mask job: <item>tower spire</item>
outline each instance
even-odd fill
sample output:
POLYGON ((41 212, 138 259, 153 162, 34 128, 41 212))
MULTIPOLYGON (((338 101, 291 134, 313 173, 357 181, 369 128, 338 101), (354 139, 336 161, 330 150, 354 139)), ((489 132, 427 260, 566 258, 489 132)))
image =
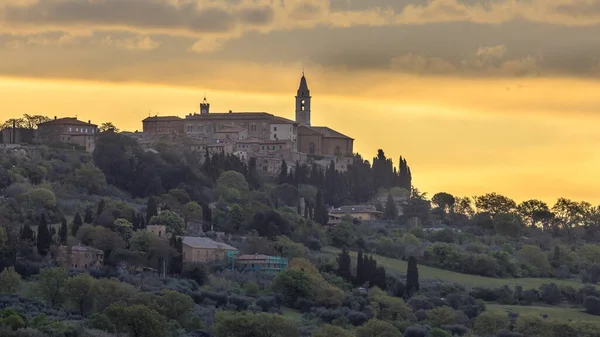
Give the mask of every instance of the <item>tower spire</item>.
POLYGON ((302 75, 296 97, 296 122, 301 125, 310 126, 311 102, 310 90, 309 90, 306 78, 304 74, 304 69, 303 67, 302 75))

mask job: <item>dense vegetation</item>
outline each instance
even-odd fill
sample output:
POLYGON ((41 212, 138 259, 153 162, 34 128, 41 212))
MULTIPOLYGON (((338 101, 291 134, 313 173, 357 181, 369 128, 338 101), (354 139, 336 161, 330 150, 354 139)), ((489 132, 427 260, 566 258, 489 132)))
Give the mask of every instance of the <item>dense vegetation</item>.
POLYGON ((552 207, 536 199, 518 203, 494 192, 472 198, 438 193, 429 198, 411 185, 411 171, 402 157, 397 168, 381 149, 371 163, 357 155, 346 172, 337 172, 333 164, 326 168, 286 163, 277 178, 261 177, 252 159, 247 165, 234 156, 192 152, 184 147, 158 141, 150 152, 125 135, 109 132, 99 136, 94 154, 35 145, 0 153, 0 336, 125 336, 139 337, 180 336, 251 337, 306 336, 328 337, 463 336, 599 336, 600 294, 595 285, 600 279, 600 209, 588 203, 560 198, 552 207), (183 264, 181 234, 199 235, 203 232, 210 236, 225 232, 219 238, 248 254, 260 253, 290 258, 289 267, 278 273, 230 270, 224 261, 193 265, 183 264), (78 242, 104 251, 103 267, 97 270, 64 270, 55 262, 61 255, 60 245, 74 246, 78 242), (372 202, 383 212, 383 221, 361 221, 347 217, 334 227, 327 227, 327 207, 372 202), (164 224, 173 238, 165 241, 144 230, 148 224, 164 224), (139 267, 153 268, 148 272, 138 272, 139 267))

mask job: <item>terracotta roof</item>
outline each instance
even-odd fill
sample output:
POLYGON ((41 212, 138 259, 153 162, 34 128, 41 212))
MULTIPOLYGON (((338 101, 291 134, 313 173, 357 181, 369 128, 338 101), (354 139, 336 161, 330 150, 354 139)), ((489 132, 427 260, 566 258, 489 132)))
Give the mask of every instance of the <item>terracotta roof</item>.
POLYGON ((224 243, 217 242, 207 237, 194 237, 184 236, 182 242, 182 243, 191 247, 195 248, 212 249, 237 250, 236 248, 224 243))
POLYGON ((142 122, 149 121, 180 121, 184 120, 180 117, 176 116, 150 116, 152 117, 148 117, 142 120, 142 122))
POLYGON ((247 254, 245 255, 240 255, 236 258, 239 260, 266 260, 274 257, 263 254, 247 254))
POLYGON ((88 123, 81 121, 74 117, 66 117, 64 118, 54 119, 47 122, 45 122, 38 124, 38 127, 50 126, 55 125, 64 125, 83 126, 92 126, 96 127, 98 125, 94 124, 88 123))
POLYGON ((340 138, 349 139, 353 140, 353 138, 347 136, 327 127, 311 126, 305 126, 313 131, 318 133, 327 138, 340 138))

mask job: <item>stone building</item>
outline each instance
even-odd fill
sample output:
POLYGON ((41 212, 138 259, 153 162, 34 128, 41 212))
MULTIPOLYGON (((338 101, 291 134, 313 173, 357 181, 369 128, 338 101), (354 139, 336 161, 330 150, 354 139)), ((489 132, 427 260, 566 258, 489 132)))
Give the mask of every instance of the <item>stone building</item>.
POLYGON ((184 120, 177 116, 162 116, 154 115, 156 116, 147 117, 142 121, 143 125, 143 131, 145 134, 158 135, 184 135, 184 120))
POLYGON ((370 205, 352 205, 348 206, 342 206, 338 208, 331 209, 329 212, 329 223, 334 223, 340 220, 347 215, 355 219, 363 221, 370 221, 379 220, 383 214, 383 212, 377 210, 374 206, 370 205))
POLYGON ((59 247, 59 251, 57 259, 59 263, 70 269, 100 269, 104 263, 104 253, 103 251, 92 247, 79 244, 71 247, 69 252, 68 247, 64 246, 59 247))
POLYGON ((97 125, 91 123, 91 121, 86 122, 80 121, 73 117, 67 117, 58 119, 55 115, 54 120, 38 124, 38 133, 37 138, 40 143, 64 143, 74 145, 84 149, 89 152, 93 151, 95 147, 95 140, 98 132, 97 125))
POLYGON ((201 263, 213 261, 225 260, 227 252, 238 252, 236 248, 224 243, 213 241, 212 239, 205 237, 191 237, 187 236, 182 239, 183 247, 183 261, 190 263, 201 263))
POLYGON ((169 237, 166 231, 166 226, 164 225, 147 225, 146 227, 146 231, 149 232, 153 233, 156 235, 160 238, 167 238, 169 237))

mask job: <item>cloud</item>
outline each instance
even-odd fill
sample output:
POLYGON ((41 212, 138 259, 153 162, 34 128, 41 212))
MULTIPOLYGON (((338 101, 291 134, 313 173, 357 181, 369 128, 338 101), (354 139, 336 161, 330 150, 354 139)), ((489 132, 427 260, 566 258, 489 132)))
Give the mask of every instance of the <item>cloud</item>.
POLYGON ((402 72, 437 75, 455 73, 457 70, 455 66, 448 62, 438 57, 426 57, 416 54, 410 53, 402 56, 393 58, 391 62, 391 69, 402 72))
POLYGON ((226 41, 215 38, 209 38, 205 38, 197 40, 191 47, 191 51, 200 54, 211 53, 221 49, 226 41))
POLYGON ((153 40, 147 36, 139 36, 127 38, 114 38, 111 36, 107 36, 102 40, 102 44, 112 46, 119 48, 130 50, 140 50, 145 51, 152 50, 159 47, 161 44, 160 42, 153 40))
MULTIPOLYGON (((351 5, 344 8, 331 6, 331 0, 264 0, 240 1, 206 0, 0 0, 0 23, 5 29, 37 31, 46 29, 63 30, 91 29, 98 30, 124 30, 151 34, 155 33, 201 37, 216 35, 237 37, 253 31, 265 33, 275 31, 324 26, 332 27, 373 26, 392 26, 447 22, 469 22, 495 24, 517 20, 523 20, 573 26, 600 24, 600 6, 598 1, 586 0, 539 0, 519 1, 513 0, 485 1, 431 0, 423 4, 409 3, 398 9, 387 6, 370 7, 355 9, 351 5)), ((354 0, 364 3, 370 0, 354 0)), ((390 5, 396 0, 387 0, 390 5)))

